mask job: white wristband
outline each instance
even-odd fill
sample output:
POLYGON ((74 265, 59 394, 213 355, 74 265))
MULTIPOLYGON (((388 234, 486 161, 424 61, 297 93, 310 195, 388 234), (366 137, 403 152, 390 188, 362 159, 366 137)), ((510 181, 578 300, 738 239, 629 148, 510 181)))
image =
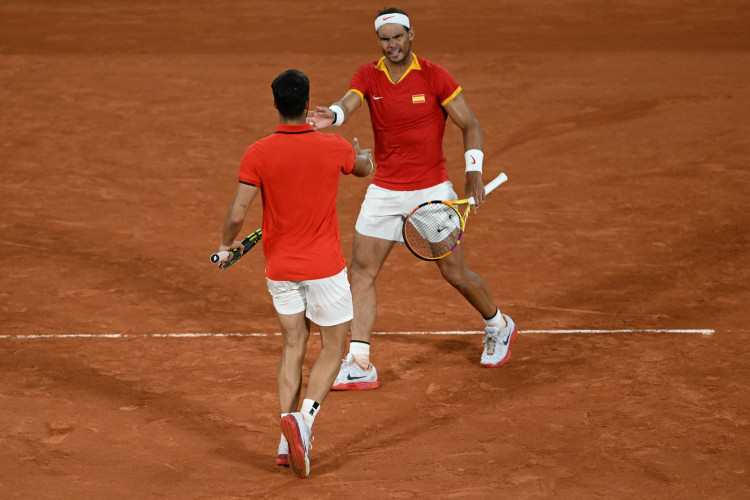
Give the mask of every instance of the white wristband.
POLYGON ((465 152, 466 169, 464 170, 467 172, 476 171, 482 173, 482 169, 484 153, 482 151, 475 149, 471 149, 465 152))
POLYGON ((328 107, 334 113, 334 119, 332 125, 337 127, 342 125, 344 122, 344 113, 343 109, 339 106, 334 104, 328 107))

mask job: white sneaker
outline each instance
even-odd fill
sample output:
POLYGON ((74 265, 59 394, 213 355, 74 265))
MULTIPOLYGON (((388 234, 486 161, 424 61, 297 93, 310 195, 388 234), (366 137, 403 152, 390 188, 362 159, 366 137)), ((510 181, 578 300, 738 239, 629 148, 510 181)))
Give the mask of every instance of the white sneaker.
POLYGON ((507 362, 511 355, 510 346, 517 334, 517 327, 511 318, 503 313, 503 316, 507 323, 507 326, 501 330, 494 327, 487 327, 485 330, 485 335, 483 339, 484 349, 481 358, 480 365, 486 367, 497 367, 507 362))
POLYGON ((349 353, 343 361, 338 374, 331 389, 335 391, 351 390, 374 389, 379 387, 377 376, 377 372, 374 366, 370 364, 370 369, 366 371, 359 367, 354 360, 353 354, 349 353))
POLYGON ((308 477, 310 470, 309 450, 311 447, 312 435, 310 430, 305 423, 302 415, 299 411, 294 413, 289 413, 283 416, 280 423, 281 431, 288 441, 289 463, 292 469, 299 478, 304 478, 308 477))
POLYGON ((288 460, 289 448, 287 440, 280 440, 278 450, 276 461, 277 466, 285 467, 289 467, 289 458, 288 460))

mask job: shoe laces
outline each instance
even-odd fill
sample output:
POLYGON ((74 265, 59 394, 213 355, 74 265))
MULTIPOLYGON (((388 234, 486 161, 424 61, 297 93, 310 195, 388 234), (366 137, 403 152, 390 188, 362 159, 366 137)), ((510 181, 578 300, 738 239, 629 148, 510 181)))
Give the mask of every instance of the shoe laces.
POLYGON ((305 439, 303 437, 303 443, 305 444, 308 451, 312 449, 312 443, 314 439, 311 429, 308 428, 308 438, 305 443, 305 439))
POLYGON ((483 343, 489 342, 497 342, 500 337, 500 330, 496 328, 492 327, 488 327, 485 331, 485 335, 483 339, 483 343))
POLYGON ((499 330, 496 328, 487 328, 485 331, 485 335, 482 340, 483 344, 487 344, 488 354, 490 355, 494 354, 495 346, 499 339, 499 330))
POLYGON ((372 364, 369 364, 367 368, 363 369, 357 362, 355 358, 351 357, 351 363, 347 364, 347 357, 342 364, 342 369, 344 373, 349 374, 354 373, 366 375, 370 373, 372 368, 372 364))

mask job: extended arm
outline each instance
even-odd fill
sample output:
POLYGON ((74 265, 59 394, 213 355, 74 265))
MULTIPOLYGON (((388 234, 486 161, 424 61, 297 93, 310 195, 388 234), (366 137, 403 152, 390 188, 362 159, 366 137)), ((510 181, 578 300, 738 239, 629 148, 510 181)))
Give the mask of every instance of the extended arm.
POLYGON ((222 251, 229 250, 233 248, 241 248, 241 243, 235 239, 242 228, 248 209, 259 190, 257 187, 246 184, 240 183, 233 201, 229 207, 226 214, 223 227, 221 243, 218 251, 222 251))
POLYGON ((475 208, 483 203, 485 198, 484 187, 482 182, 483 138, 481 128, 476 118, 461 92, 455 98, 446 104, 445 108, 452 121, 460 128, 462 132, 467 169, 466 174, 465 197, 474 197, 476 203, 475 208))
POLYGON ((312 125, 315 130, 323 129, 333 125, 339 126, 345 122, 361 105, 362 101, 360 95, 355 92, 347 92, 340 100, 334 103, 329 107, 318 107, 314 110, 307 111, 307 121, 312 125), (335 110, 336 116, 333 115, 335 110))

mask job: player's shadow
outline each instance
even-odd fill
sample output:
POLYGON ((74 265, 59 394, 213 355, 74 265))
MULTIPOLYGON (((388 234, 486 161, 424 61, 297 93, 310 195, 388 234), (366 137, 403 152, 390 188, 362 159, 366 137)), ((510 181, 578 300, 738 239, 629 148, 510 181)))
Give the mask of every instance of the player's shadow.
MULTIPOLYGON (((42 367, 44 376, 52 381, 51 386, 56 386, 67 393, 89 394, 92 401, 103 400, 112 400, 112 408, 116 409, 126 401, 137 407, 137 426, 147 427, 152 422, 163 421, 195 436, 196 441, 201 441, 207 450, 221 457, 240 463, 242 467, 249 467, 268 472, 275 456, 267 453, 262 455, 249 449, 242 444, 248 435, 247 425, 242 425, 220 415, 215 408, 207 408, 178 394, 150 391, 142 381, 122 380, 113 375, 105 374, 75 358, 47 353, 35 353, 14 359, 17 370, 37 370, 42 367)), ((48 391, 58 390, 54 387, 48 387, 48 391)))

